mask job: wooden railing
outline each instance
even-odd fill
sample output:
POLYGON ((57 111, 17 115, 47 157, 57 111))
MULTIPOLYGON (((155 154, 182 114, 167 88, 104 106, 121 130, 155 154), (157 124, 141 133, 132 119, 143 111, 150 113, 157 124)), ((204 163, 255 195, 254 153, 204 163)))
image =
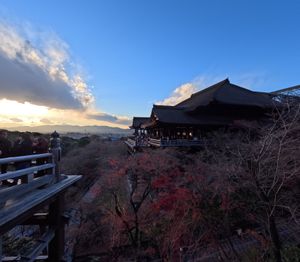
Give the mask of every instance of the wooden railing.
POLYGON ((6 183, 6 185, 1 185, 0 190, 0 207, 3 207, 8 200, 13 199, 20 197, 25 194, 38 188, 46 186, 57 181, 57 177, 55 177, 55 167, 54 158, 52 153, 41 154, 15 157, 4 158, 0 159, 0 165, 6 164, 11 165, 21 162, 28 161, 32 164, 33 160, 42 159, 48 159, 47 163, 41 165, 31 166, 20 170, 10 171, 0 175, 0 182, 11 180, 13 180, 10 186, 10 183, 6 183), (43 171, 48 172, 39 177, 36 177, 37 173, 43 171))
POLYGON ((48 251, 47 261, 61 261, 64 251, 64 226, 65 222, 63 217, 64 197, 65 190, 81 178, 81 176, 67 176, 60 174, 59 164, 61 152, 59 136, 55 131, 51 136, 49 153, 5 158, 0 159, 0 165, 8 165, 8 172, 0 174, 0 261, 12 261, 2 257, 2 251, 1 236, 17 225, 36 225, 40 223, 44 226, 48 226, 48 230, 44 233, 33 248, 19 257, 18 261, 35 261, 46 247, 48 251), (48 206, 48 211, 41 216, 36 212, 48 206), (22 165, 23 161, 27 165, 22 165))
POLYGON ((149 147, 148 137, 142 137, 136 136, 138 137, 128 137, 125 143, 128 147, 129 149, 129 153, 136 152, 137 149, 140 148, 145 147, 149 147))
POLYGON ((160 147, 161 145, 161 139, 157 139, 151 138, 149 139, 149 143, 151 146, 160 147))
POLYGON ((203 145, 203 142, 201 140, 197 140, 179 139, 169 139, 171 140, 165 139, 157 139, 151 138, 149 139, 149 143, 151 146, 158 147, 186 147, 195 146, 199 146, 203 145))
POLYGON ((136 141, 134 139, 130 138, 129 138, 124 142, 130 147, 135 147, 136 145, 136 141))

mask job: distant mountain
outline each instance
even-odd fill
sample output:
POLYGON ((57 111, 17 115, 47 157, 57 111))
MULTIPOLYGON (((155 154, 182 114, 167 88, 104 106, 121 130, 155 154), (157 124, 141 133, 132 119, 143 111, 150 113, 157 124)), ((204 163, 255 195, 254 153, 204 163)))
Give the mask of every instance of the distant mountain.
POLYGON ((123 129, 115 127, 101 126, 85 126, 65 125, 43 125, 39 126, 24 126, 5 128, 6 129, 11 131, 32 132, 47 133, 51 133, 55 131, 55 130, 59 133, 63 134, 70 133, 94 134, 117 134, 128 135, 132 133, 132 130, 127 129, 123 129))

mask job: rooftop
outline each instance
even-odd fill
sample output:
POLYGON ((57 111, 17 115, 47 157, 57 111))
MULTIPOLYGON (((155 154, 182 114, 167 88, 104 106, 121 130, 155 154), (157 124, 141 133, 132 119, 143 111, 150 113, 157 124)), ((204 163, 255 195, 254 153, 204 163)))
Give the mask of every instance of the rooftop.
POLYGON ((191 95, 191 97, 179 103, 174 107, 184 107, 189 111, 193 111, 200 107, 206 106, 213 102, 216 102, 222 104, 227 104, 243 106, 253 106, 263 108, 269 108, 273 107, 273 102, 267 93, 258 92, 252 91, 234 84, 230 83, 228 78, 200 91, 191 95))
POLYGON ((135 129, 137 128, 140 128, 142 124, 143 124, 149 121, 151 119, 148 117, 134 117, 133 120, 132 126, 129 127, 135 129))

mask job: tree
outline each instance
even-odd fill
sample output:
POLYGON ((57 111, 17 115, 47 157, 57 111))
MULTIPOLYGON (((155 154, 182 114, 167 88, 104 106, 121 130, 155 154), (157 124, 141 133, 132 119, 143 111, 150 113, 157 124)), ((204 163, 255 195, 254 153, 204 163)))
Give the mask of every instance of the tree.
POLYGON ((256 223, 267 231, 272 244, 273 255, 276 261, 282 261, 281 254, 282 245, 277 227, 277 223, 287 223, 292 219, 295 223, 299 223, 299 205, 300 157, 299 153, 300 143, 299 130, 300 132, 300 122, 299 105, 294 107, 287 106, 277 111, 274 115, 273 122, 257 131, 255 138, 254 140, 249 133, 243 133, 238 136, 234 133, 234 137, 227 134, 223 138, 222 143, 218 144, 218 150, 207 149, 207 155, 212 156, 211 162, 216 162, 211 165, 217 168, 223 167, 223 174, 228 180, 230 185, 236 193, 233 195, 235 202, 241 206, 241 211, 249 216, 256 223))

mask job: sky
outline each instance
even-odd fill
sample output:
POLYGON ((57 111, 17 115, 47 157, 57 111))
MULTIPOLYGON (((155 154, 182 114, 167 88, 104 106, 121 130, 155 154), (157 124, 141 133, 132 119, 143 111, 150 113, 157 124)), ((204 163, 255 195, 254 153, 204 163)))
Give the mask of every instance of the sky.
POLYGON ((57 124, 102 125, 126 127, 130 124, 132 116, 149 116, 153 104, 175 104, 188 97, 193 93, 228 77, 231 82, 253 90, 270 91, 300 84, 300 18, 300 1, 296 0, 158 0, 92 0, 88 1, 72 0, 25 0, 0 0, 0 122, 2 126, 57 124))

